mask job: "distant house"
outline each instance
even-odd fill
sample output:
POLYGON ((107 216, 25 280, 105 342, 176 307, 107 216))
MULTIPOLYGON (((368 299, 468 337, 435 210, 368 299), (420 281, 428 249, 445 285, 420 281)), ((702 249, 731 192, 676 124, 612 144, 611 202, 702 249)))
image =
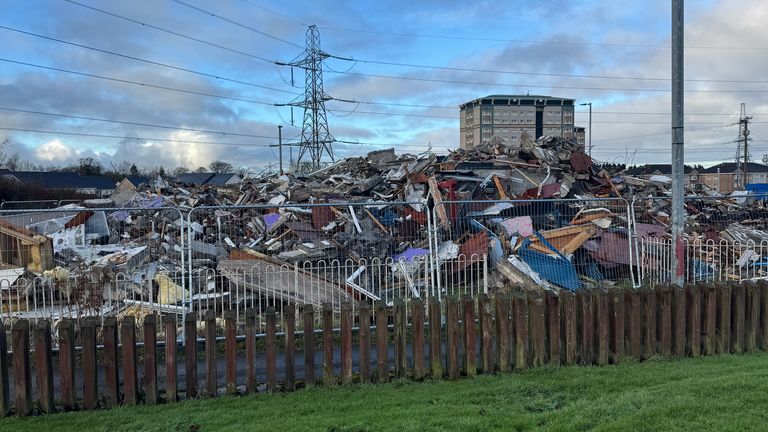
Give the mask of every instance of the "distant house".
MULTIPOLYGON (((645 165, 633 166, 624 171, 628 175, 642 178, 648 180, 652 176, 656 175, 671 176, 672 173, 671 164, 647 164, 645 165)), ((684 176, 685 186, 693 186, 697 184, 701 184, 701 174, 705 169, 701 166, 694 166, 684 165, 684 176)))
POLYGON ((27 185, 33 185, 46 190, 70 190, 81 194, 102 197, 110 195, 116 188, 115 182, 106 176, 96 175, 81 175, 75 172, 46 172, 24 171, 10 171, 5 173, 0 173, 3 178, 14 180, 27 185))
MULTIPOLYGON (((715 165, 704 170, 702 174, 702 183, 722 193, 729 193, 735 191, 738 183, 744 183, 739 181, 743 174, 743 169, 737 169, 736 162, 726 162, 715 165)), ((768 184, 768 165, 751 162, 750 161, 747 165, 747 179, 746 183, 757 184, 768 184)))
POLYGON ((142 176, 136 175, 128 175, 124 177, 123 181, 128 181, 133 187, 138 188, 144 184, 149 185, 151 181, 147 178, 142 176))
POLYGON ((184 173, 177 176, 175 180, 179 183, 197 186, 224 186, 237 185, 243 180, 238 174, 230 173, 184 173))

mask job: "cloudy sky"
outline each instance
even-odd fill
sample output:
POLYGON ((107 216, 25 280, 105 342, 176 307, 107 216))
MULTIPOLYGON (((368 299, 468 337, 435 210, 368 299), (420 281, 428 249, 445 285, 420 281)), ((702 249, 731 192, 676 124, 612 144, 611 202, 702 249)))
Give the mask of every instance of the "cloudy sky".
MULTIPOLYGON (((458 104, 489 94, 545 94, 593 102, 593 153, 598 160, 633 163, 670 161, 670 2, 653 0, 605 1, 554 0, 536 1, 392 1, 128 0, 0 0, 0 36, 4 48, 0 57, 0 137, 12 137, 11 151, 36 164, 66 165, 82 157, 96 157, 107 167, 127 160, 140 166, 197 167, 217 159, 255 169, 277 161, 277 126, 282 124, 283 138, 289 142, 301 134, 302 110, 285 105, 302 98, 304 70, 274 64, 301 58, 308 24, 318 25, 323 51, 332 56, 323 63, 330 133, 343 142, 334 144, 336 156, 358 155, 379 148, 395 147, 399 152, 445 151, 458 147, 458 104)), ((734 158, 741 102, 752 117, 752 159, 760 160, 768 147, 768 1, 700 0, 686 4, 685 61, 686 161, 709 163, 734 158)), ((587 126, 587 107, 577 107, 576 124, 587 126)))

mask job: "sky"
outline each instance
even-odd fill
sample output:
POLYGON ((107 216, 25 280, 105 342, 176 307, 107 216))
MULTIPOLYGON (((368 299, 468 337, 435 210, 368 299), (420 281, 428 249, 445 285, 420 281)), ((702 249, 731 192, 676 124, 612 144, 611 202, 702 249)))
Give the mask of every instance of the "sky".
MULTIPOLYGON (((576 104, 591 102, 593 155, 599 161, 634 164, 670 162, 670 57, 671 1, 631 0, 620 2, 563 0, 501 2, 497 1, 392 1, 127 0, 0 0, 0 41, 0 137, 12 138, 5 151, 37 165, 65 166, 90 156, 108 168, 129 162, 141 167, 196 168, 220 159, 255 172, 275 166, 278 159, 278 125, 286 144, 299 140, 304 110, 289 105, 304 98, 304 69, 282 65, 303 57, 308 26, 316 24, 324 54, 323 75, 330 132, 339 142, 332 144, 335 157, 359 156, 373 150, 394 147, 399 153, 444 152, 459 147, 459 104, 490 94, 539 94, 576 99, 576 104)), ((751 158, 759 162, 768 151, 768 10, 767 1, 703 0, 687 3, 685 13, 685 162, 709 164, 734 159, 741 102, 751 117, 751 158)), ((588 107, 577 105, 576 125, 588 126, 588 107)), ((287 144, 282 151, 286 162, 300 150, 287 144)))

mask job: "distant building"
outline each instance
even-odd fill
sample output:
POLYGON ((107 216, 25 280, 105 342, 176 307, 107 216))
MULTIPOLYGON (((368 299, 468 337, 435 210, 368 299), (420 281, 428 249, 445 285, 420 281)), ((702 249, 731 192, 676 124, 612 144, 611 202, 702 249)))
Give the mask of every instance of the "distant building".
MULTIPOLYGON (((735 162, 725 162, 713 166, 704 170, 702 176, 702 183, 722 193, 729 193, 737 190, 738 177, 743 176, 743 170, 738 170, 735 162)), ((751 162, 747 164, 747 179, 746 183, 757 184, 764 184, 768 183, 768 165, 751 162)))
POLYGON ((524 131, 534 138, 550 135, 574 139, 574 99, 535 95, 489 95, 460 105, 460 148, 470 148, 488 142, 495 136, 509 143, 519 143, 521 135, 524 131))
POLYGON ((238 174, 232 173, 216 173, 208 172, 206 173, 186 173, 178 175, 175 180, 180 183, 189 184, 196 186, 226 186, 239 184, 243 179, 238 174))
POLYGON ((574 126, 574 137, 576 140, 579 146, 586 152, 586 128, 581 126, 574 126))
MULTIPOLYGON (((670 177, 672 172, 671 164, 647 164, 645 165, 633 166, 626 169, 625 174, 635 177, 642 178, 648 180, 655 175, 660 175, 670 177)), ((701 173, 705 171, 704 167, 699 165, 695 166, 684 165, 684 184, 686 187, 701 184, 701 173)))
POLYGON ((71 190, 81 194, 102 197, 110 195, 115 189, 116 185, 114 181, 108 177, 100 175, 81 175, 75 172, 62 172, 11 171, 0 174, 5 178, 15 180, 27 185, 33 185, 46 190, 71 190))

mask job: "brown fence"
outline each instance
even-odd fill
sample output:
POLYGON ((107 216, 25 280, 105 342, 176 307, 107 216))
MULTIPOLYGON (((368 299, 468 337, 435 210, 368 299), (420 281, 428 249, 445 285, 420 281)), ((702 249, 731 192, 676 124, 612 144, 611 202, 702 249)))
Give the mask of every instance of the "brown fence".
POLYGON ((685 288, 583 290, 555 293, 531 292, 457 298, 399 301, 388 307, 384 302, 362 303, 353 310, 351 303, 344 303, 339 314, 329 306, 318 310, 309 304, 296 312, 291 305, 280 315, 271 307, 262 316, 249 309, 242 329, 233 312, 225 312, 223 344, 216 336, 216 316, 211 310, 201 323, 194 312, 184 317, 184 344, 158 344, 159 334, 167 341, 177 341, 176 317, 168 314, 161 323, 154 314, 146 317, 140 329, 132 316, 118 322, 115 318, 72 320, 66 319, 55 323, 40 321, 32 328, 25 318, 12 323, 10 356, 5 332, 0 332, 0 409, 3 415, 23 416, 75 409, 89 410, 120 405, 150 404, 217 395, 292 390, 313 385, 334 386, 365 382, 386 382, 394 378, 423 379, 458 378, 549 365, 621 363, 627 357, 643 360, 657 355, 692 356, 742 352, 768 348, 768 281, 758 283, 693 285, 685 288), (265 320, 266 334, 257 334, 257 321, 265 320), (145 344, 136 344, 136 332, 143 332, 145 344), (322 322, 322 330, 314 331, 316 319, 322 322))

